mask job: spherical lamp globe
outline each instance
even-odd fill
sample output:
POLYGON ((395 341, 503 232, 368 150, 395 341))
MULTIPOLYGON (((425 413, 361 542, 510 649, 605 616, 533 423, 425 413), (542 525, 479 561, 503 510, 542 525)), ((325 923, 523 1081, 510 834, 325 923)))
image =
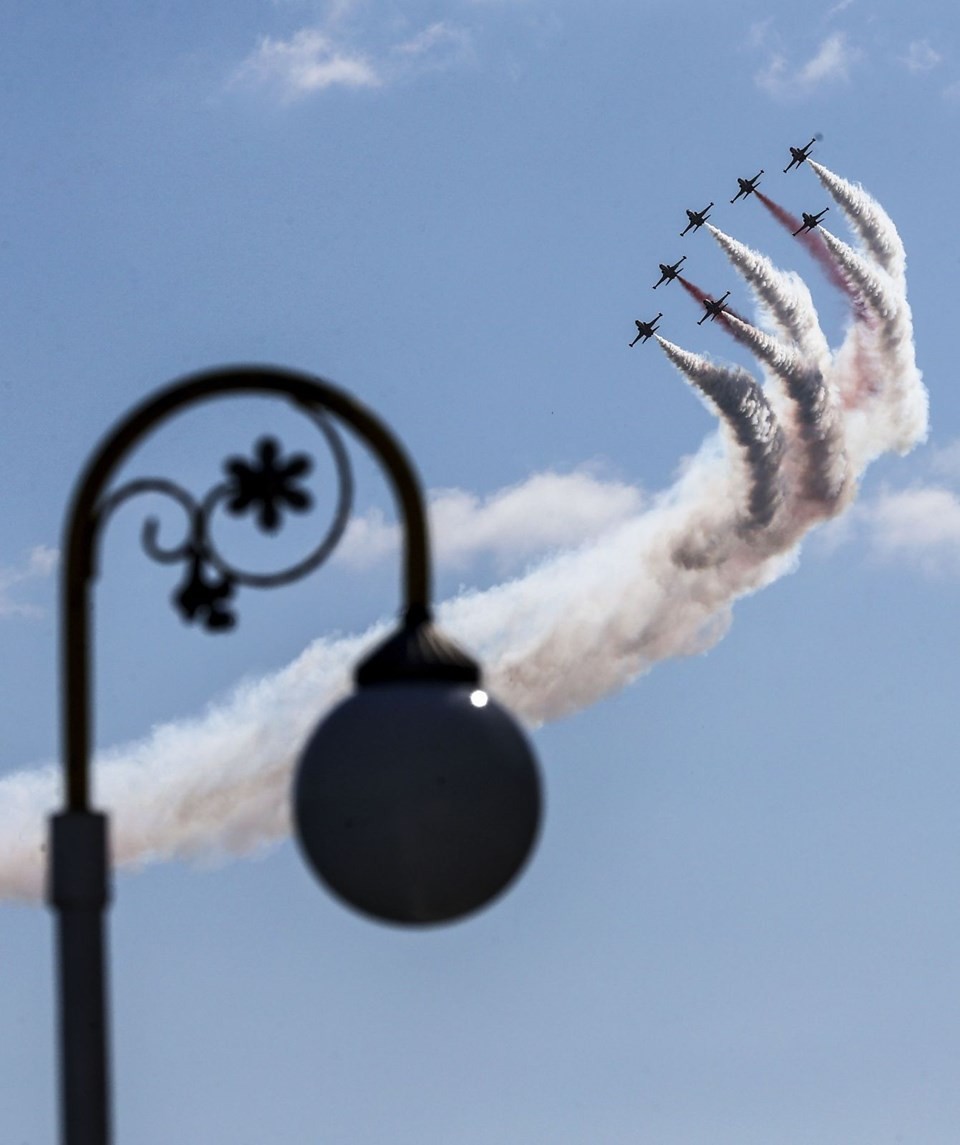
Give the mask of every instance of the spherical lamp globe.
POLYGON ((358 689, 323 719, 302 753, 295 779, 294 818, 298 842, 315 874, 342 900, 379 921, 426 926, 461 919, 493 900, 514 880, 528 858, 538 834, 542 800, 538 767, 523 731, 508 711, 481 688, 477 666, 431 628, 429 632, 399 632, 357 670, 358 689))

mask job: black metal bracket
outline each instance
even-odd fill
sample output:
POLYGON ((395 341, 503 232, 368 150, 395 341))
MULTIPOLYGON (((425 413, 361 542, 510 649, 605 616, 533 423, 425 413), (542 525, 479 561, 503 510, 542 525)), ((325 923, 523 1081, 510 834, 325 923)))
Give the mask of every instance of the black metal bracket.
POLYGON ((426 513, 420 483, 404 450, 387 426, 353 397, 324 380, 284 369, 240 366, 196 374, 170 386, 135 407, 103 440, 78 481, 67 519, 61 573, 62 598, 64 771, 67 810, 81 811, 89 807, 89 760, 91 736, 91 592, 97 573, 98 542, 108 518, 120 506, 141 493, 162 494, 180 505, 187 517, 186 535, 177 545, 161 544, 157 519, 147 519, 141 536, 146 553, 154 560, 185 565, 184 576, 174 594, 174 604, 186 619, 213 631, 228 630, 237 622, 232 602, 239 587, 274 587, 296 581, 323 564, 343 535, 352 502, 353 482, 346 450, 333 422, 343 423, 360 438, 383 468, 399 504, 404 542, 403 619, 419 624, 430 620, 430 573, 426 513), (300 483, 311 467, 311 458, 299 452, 285 457, 275 439, 264 437, 255 445, 253 458, 231 457, 224 464, 225 479, 199 500, 170 480, 159 478, 138 479, 110 491, 111 476, 137 445, 163 421, 186 408, 226 396, 274 396, 287 401, 314 422, 332 452, 340 484, 333 519, 320 543, 297 564, 274 573, 255 573, 232 566, 218 550, 212 538, 211 520, 219 510, 238 516, 251 513, 260 529, 275 534, 287 512, 307 512, 312 498, 300 483))
POLYGON ((306 513, 313 507, 313 497, 300 483, 313 469, 313 459, 305 452, 284 456, 276 439, 262 436, 255 445, 253 459, 232 456, 223 463, 226 478, 199 500, 170 479, 138 477, 105 496, 97 508, 94 523, 94 545, 112 513, 138 495, 160 494, 180 506, 187 518, 186 537, 176 545, 161 545, 159 520, 150 516, 143 525, 142 542, 146 554, 157 563, 185 565, 184 578, 171 599, 186 622, 201 624, 211 633, 233 629, 238 619, 233 603, 238 587, 271 588, 286 585, 303 578, 323 564, 342 538, 352 505, 354 485, 349 456, 338 431, 322 410, 299 407, 320 429, 332 455, 337 475, 337 495, 333 518, 324 536, 311 552, 295 564, 272 573, 253 572, 235 567, 216 547, 212 520, 219 509, 233 516, 252 515, 257 528, 273 535, 281 529, 285 513, 306 513))

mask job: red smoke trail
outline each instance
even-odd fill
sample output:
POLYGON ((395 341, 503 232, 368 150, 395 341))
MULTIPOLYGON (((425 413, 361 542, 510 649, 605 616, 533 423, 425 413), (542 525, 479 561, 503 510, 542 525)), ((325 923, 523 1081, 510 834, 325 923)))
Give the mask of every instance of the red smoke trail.
MULTIPOLYGON (((831 283, 843 291, 859 311, 862 305, 859 295, 854 287, 844 275, 820 236, 810 229, 795 237, 805 246, 813 258, 821 267, 831 283)), ((757 197, 771 213, 791 234, 803 226, 802 220, 797 218, 763 193, 756 190, 757 197)))
MULTIPOLYGON (((704 291, 691 282, 685 279, 682 275, 678 275, 678 280, 681 284, 701 305, 707 300, 714 301, 713 296, 704 291)), ((725 304, 725 310, 715 320, 736 337, 735 328, 725 320, 725 313, 731 314, 742 322, 749 324, 747 320, 725 304)))
MULTIPOLYGON (((800 228, 802 224, 802 220, 796 217, 760 191, 755 191, 756 196, 774 216, 780 222, 792 233, 800 228)), ((806 233, 802 238, 814 237, 806 233)))
POLYGON ((678 280, 685 289, 701 304, 707 299, 712 297, 688 280, 682 275, 678 275, 678 280))

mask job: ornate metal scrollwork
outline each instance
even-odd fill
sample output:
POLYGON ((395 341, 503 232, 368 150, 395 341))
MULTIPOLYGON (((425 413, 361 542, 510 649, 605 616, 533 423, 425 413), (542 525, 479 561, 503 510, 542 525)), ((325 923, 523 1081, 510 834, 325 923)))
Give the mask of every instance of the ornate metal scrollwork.
POLYGON ((234 517, 252 515, 258 530, 274 535, 281 529, 285 513, 307 513, 313 505, 313 495, 299 483, 313 470, 313 459, 304 452, 284 456, 278 440, 267 435, 255 442, 253 459, 231 455, 222 465, 227 477, 199 500, 174 482, 160 478, 137 478, 104 496, 95 515, 95 529, 99 531, 113 512, 135 496, 148 493, 164 495, 179 505, 188 517, 185 539, 174 545, 161 544, 159 519, 151 517, 144 522, 141 539, 145 553, 157 563, 186 565, 185 577, 172 595, 173 604, 187 622, 200 624, 210 632, 227 631, 236 626, 237 616, 232 604, 238 587, 269 588, 289 584, 309 574, 326 560, 344 534, 353 499, 353 477, 348 454, 339 434, 325 413, 317 407, 297 403, 297 407, 320 428, 333 457, 339 487, 333 519, 319 544, 299 562, 275 572, 262 573, 241 569, 231 564, 217 548, 213 536, 213 518, 220 507, 234 517))

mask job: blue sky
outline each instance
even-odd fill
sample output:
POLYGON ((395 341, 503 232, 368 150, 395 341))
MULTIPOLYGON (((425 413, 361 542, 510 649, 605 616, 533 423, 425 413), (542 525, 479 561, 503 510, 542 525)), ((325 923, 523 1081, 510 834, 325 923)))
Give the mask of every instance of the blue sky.
MULTIPOLYGON (((0 131, 0 392, 4 413, 0 550, 1 871, 41 822, 35 803, 16 799, 57 752, 55 569, 63 511, 74 476, 108 424, 147 392, 185 372, 226 362, 270 361, 326 375, 381 411, 408 445, 437 504, 440 599, 582 568, 584 629, 635 571, 610 557, 602 540, 671 488, 718 423, 654 343, 627 349, 635 320, 663 310, 661 334, 686 349, 758 371, 751 358, 673 282, 652 293, 658 262, 686 255, 690 280, 753 315, 749 292, 706 231, 680 238, 685 209, 716 201, 713 223, 807 281, 831 346, 844 340, 850 310, 807 253, 753 199, 730 206, 738 177, 766 169, 762 189, 792 213, 830 206, 829 229, 852 238, 812 170, 780 174, 794 146, 820 134, 814 157, 868 190, 893 218, 905 247, 918 362, 930 393, 930 438, 904 458, 885 452, 866 472, 848 512, 805 536, 791 573, 735 603, 730 630, 703 655, 679 656, 533 730, 548 795, 542 842, 521 882, 488 912, 450 929, 410 935, 355 918, 319 889, 283 838, 236 859, 219 852, 270 832, 188 839, 195 856, 121 872, 111 922, 118 1140, 516 1145, 951 1143, 956 1141, 958 1038, 953 632, 947 625, 960 571, 960 414, 951 362, 960 72, 955 11, 944 3, 585 5, 503 0, 397 4, 236 3, 11 11, 0 49, 5 116, 0 131)), ((113 521, 97 600, 97 744, 123 759, 155 729, 173 725, 175 753, 150 755, 150 782, 189 773, 195 743, 205 792, 207 706, 227 703, 237 682, 270 680, 315 642, 362 633, 395 611, 398 578, 385 523, 390 497, 361 457, 354 549, 296 588, 243 598, 238 632, 216 639, 182 626, 166 605, 176 580, 140 553, 136 511, 113 521)), ((0 1121, 7 1141, 49 1142, 56 1132, 50 917, 35 902, 3 904, 0 1121)), ((255 403, 202 412, 163 431, 129 470, 175 476, 200 492, 266 428, 297 449, 313 440, 286 412, 255 403)), ((305 708, 266 712, 265 752, 324 704, 305 675, 305 708)), ((529 613, 490 643, 503 656, 548 606, 529 592, 529 613)), ((269 552, 232 533, 242 558, 269 560, 269 552)), ((120 803, 116 826, 132 839, 140 821, 120 803)), ((312 535, 298 523, 282 552, 312 535)))

